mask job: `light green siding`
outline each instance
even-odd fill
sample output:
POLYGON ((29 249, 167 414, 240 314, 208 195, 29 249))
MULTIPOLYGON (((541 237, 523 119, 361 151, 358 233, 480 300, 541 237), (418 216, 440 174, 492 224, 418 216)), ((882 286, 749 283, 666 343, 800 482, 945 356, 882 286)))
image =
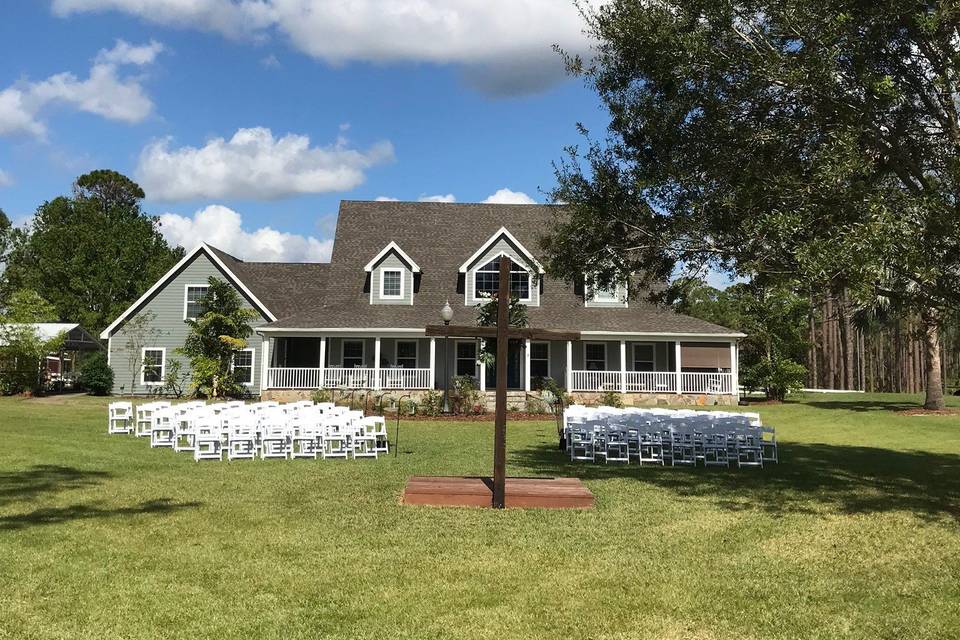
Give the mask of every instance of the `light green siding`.
MULTIPOLYGON (((183 364, 183 372, 189 374, 189 364, 186 358, 177 354, 176 350, 183 346, 189 327, 184 321, 185 287, 189 285, 206 285, 210 276, 227 279, 202 251, 183 269, 115 332, 110 339, 110 362, 114 372, 114 393, 147 394, 154 388, 142 385, 139 367, 140 353, 132 355, 128 346, 130 335, 126 332, 130 320, 145 313, 151 313, 155 315, 152 325, 154 332, 147 347, 165 349, 165 369, 173 359, 179 359, 183 364)), ((260 387, 262 348, 260 336, 255 333, 248 339, 248 347, 253 349, 253 384, 250 388, 252 394, 258 394, 260 387)), ((250 324, 255 328, 267 321, 259 314, 250 324)))
POLYGON ((413 305, 414 285, 414 274, 395 252, 390 251, 371 271, 370 300, 371 304, 394 305, 413 305), (402 297, 398 299, 392 298, 382 298, 381 293, 382 272, 386 269, 397 269, 401 270, 402 286, 402 297))

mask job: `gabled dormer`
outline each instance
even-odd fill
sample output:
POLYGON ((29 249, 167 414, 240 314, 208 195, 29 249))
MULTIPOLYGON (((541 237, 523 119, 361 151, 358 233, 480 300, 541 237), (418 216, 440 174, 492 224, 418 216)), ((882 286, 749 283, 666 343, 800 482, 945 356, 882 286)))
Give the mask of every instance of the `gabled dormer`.
POLYGON ((628 307, 628 287, 626 281, 617 283, 609 286, 604 286, 598 285, 591 277, 584 277, 584 303, 586 307, 613 308, 624 308, 628 307))
POLYGON ((500 260, 505 258, 511 260, 511 293, 519 298, 521 302, 530 306, 539 306, 542 282, 543 268, 530 251, 519 242, 505 227, 501 227, 469 258, 461 265, 459 272, 464 279, 465 305, 472 306, 484 301, 499 289, 499 268, 500 260))
POLYGON ((412 305, 416 291, 416 285, 420 272, 420 267, 396 243, 391 241, 365 266, 370 296, 370 304, 393 305, 412 305))

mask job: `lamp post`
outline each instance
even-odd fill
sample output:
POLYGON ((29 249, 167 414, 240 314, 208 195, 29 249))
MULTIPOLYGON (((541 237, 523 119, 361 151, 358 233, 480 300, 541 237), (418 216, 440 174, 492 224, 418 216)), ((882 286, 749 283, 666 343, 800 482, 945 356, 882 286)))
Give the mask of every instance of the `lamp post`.
POLYGON ((445 328, 444 343, 444 391, 442 412, 445 414, 450 414, 449 396, 449 326, 454 314, 453 310, 449 304, 447 299, 440 313, 445 328))

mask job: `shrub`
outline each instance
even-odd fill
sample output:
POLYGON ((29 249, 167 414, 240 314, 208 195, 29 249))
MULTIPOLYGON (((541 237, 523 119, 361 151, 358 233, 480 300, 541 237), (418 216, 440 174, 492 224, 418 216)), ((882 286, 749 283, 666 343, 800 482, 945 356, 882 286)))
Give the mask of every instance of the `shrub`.
POLYGON ((453 412, 459 414, 467 414, 477 405, 479 394, 476 387, 476 382, 473 376, 465 375, 453 378, 454 395, 454 401, 453 412))
POLYGON ((797 391, 801 389, 807 373, 806 367, 792 360, 783 358, 765 359, 755 364, 744 368, 741 374, 744 386, 748 389, 764 388, 767 399, 783 401, 788 393, 797 391))
POLYGON ((405 415, 413 415, 416 413, 417 407, 416 403, 409 399, 404 399, 399 402, 398 407, 398 413, 405 415))
POLYGON ((326 389, 320 389, 312 392, 311 396, 311 400, 315 403, 329 403, 333 401, 332 393, 326 389))
POLYGON ((531 397, 526 399, 526 413, 539 414, 548 413, 548 405, 544 400, 531 397))
POLYGON ((184 390, 190 379, 189 375, 182 373, 182 368, 183 362, 175 358, 170 361, 163 381, 162 392, 179 399, 183 396, 184 390))
POLYGON ((442 394, 436 391, 431 390, 424 393, 418 405, 419 413, 429 416, 438 416, 442 411, 442 405, 443 401, 442 394))
POLYGON ((605 391, 600 398, 600 405, 618 408, 623 408, 623 401, 620 393, 612 391, 605 391))
POLYGON ((94 395, 99 396, 106 395, 110 393, 113 387, 114 379, 114 373, 107 361, 107 357, 105 353, 99 352, 87 358, 82 364, 79 378, 81 386, 94 395))

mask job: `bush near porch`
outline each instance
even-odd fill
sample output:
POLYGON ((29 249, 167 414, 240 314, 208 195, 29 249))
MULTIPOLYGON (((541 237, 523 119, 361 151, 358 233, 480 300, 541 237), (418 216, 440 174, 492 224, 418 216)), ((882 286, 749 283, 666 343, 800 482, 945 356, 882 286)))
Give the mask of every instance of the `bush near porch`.
POLYGON ((415 474, 486 474, 491 466, 492 422, 402 424, 400 456, 358 461, 268 461, 198 464, 169 450, 150 450, 144 439, 106 435, 106 398, 0 398, 0 638, 426 638, 951 638, 960 626, 960 430, 956 416, 906 416, 893 410, 917 406, 919 396, 817 396, 759 409, 765 421, 777 426, 783 463, 763 470, 697 470, 571 464, 558 451, 552 422, 510 423, 508 430, 508 473, 515 475, 579 475, 598 498, 595 511, 495 511, 404 507, 397 501, 408 476, 415 474))

